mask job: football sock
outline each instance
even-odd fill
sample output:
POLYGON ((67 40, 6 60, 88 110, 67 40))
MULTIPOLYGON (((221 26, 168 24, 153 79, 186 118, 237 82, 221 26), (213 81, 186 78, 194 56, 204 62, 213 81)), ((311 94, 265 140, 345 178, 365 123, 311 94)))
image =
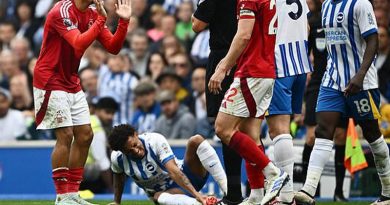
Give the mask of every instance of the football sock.
POLYGON ((294 160, 293 155, 294 157, 292 136, 289 134, 282 134, 277 136, 273 139, 274 147, 274 164, 289 175, 290 179, 287 183, 281 190, 280 197, 279 197, 282 202, 289 202, 293 201, 294 196, 293 189, 293 174, 294 160))
POLYGON ((81 182, 83 178, 83 174, 84 168, 71 168, 70 170, 69 168, 68 183, 68 192, 71 193, 76 193, 79 191, 79 187, 81 182))
POLYGON ((242 159, 239 154, 232 149, 230 149, 227 145, 223 144, 222 145, 223 157, 225 170, 227 175, 228 180, 227 183, 227 194, 225 198, 230 201, 233 202, 239 202, 242 200, 241 181, 241 169, 242 159))
MULTIPOLYGON (((248 200, 255 203, 259 203, 262 199, 264 195, 264 176, 261 170, 256 166, 254 166, 246 161, 245 164, 248 179, 251 190, 250 193, 249 198, 248 200)), ((258 146, 264 153, 264 149, 262 145, 258 145, 258 146)))
POLYGON ((207 140, 204 140, 198 147, 196 152, 203 166, 211 175, 216 182, 217 182, 219 186, 222 190, 225 196, 227 193, 227 178, 221 163, 216 152, 212 146, 211 146, 207 140))
POLYGON ((388 197, 390 197, 390 167, 389 154, 389 150, 387 145, 382 135, 380 138, 370 144, 370 147, 373 154, 374 158, 375 165, 380 179, 382 188, 382 195, 388 197))
POLYGON ((62 195, 68 193, 68 184, 67 179, 68 181, 68 175, 69 169, 66 167, 58 167, 60 168, 53 169, 52 172, 52 178, 54 182, 56 193, 58 195, 62 195))
POLYGON ((336 180, 336 184, 335 193, 343 195, 343 184, 346 170, 344 165, 345 151, 345 145, 335 145, 335 159, 334 157, 335 163, 335 168, 336 180))
POLYGON ((315 143, 310 158, 308 169, 306 180, 302 190, 305 191, 312 196, 314 196, 324 167, 325 165, 328 161, 332 151, 333 147, 333 142, 332 140, 317 138, 316 140, 315 138, 315 143))
POLYGON ((157 200, 160 205, 184 205, 182 204, 194 205, 201 204, 195 198, 182 194, 172 194, 164 192, 164 193, 161 194, 157 200))

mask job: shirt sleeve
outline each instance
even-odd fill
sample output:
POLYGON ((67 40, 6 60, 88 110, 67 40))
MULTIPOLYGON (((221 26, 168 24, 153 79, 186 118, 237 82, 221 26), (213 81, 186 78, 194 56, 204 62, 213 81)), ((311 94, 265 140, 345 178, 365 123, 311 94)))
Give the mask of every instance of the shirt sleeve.
POLYGON ((355 6, 355 17, 359 27, 361 35, 365 38, 370 35, 374 33, 377 33, 377 25, 372 5, 371 4, 368 0, 358 0, 355 6))
POLYGON ((170 160, 175 158, 174 154, 168 142, 164 136, 160 134, 156 133, 154 133, 154 136, 153 136, 156 143, 155 142, 156 150, 156 154, 161 163, 164 165, 170 160))
POLYGON ((210 23, 212 21, 216 8, 217 10, 216 3, 217 0, 199 0, 197 9, 196 10, 194 14, 195 17, 200 20, 206 23, 210 23))
POLYGON ((117 151, 113 151, 111 154, 111 170, 115 173, 119 174, 124 172, 124 170, 120 167, 124 167, 120 165, 121 162, 123 166, 123 155, 122 153, 117 151))
POLYGON ((118 54, 122 47, 125 40, 127 34, 127 30, 129 23, 129 21, 120 18, 117 29, 114 35, 111 33, 109 29, 105 26, 104 27, 101 33, 100 33, 98 37, 98 41, 102 44, 107 51, 113 54, 118 54))
POLYGON ((255 1, 251 0, 239 0, 238 5, 238 9, 237 9, 239 20, 242 19, 255 19, 255 14, 258 10, 258 7, 255 1))

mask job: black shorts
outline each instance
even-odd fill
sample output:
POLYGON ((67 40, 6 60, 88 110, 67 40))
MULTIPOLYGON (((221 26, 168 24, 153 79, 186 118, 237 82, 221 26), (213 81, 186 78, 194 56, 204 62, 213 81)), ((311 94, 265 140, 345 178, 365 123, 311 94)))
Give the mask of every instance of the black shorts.
MULTIPOLYGON (((320 84, 315 84, 309 83, 306 89, 305 96, 305 111, 304 124, 308 126, 315 126, 317 125, 316 118, 316 111, 317 101, 319 93, 320 84)), ((337 126, 339 128, 347 128, 348 124, 348 119, 343 117, 342 117, 339 122, 337 126)))
POLYGON ((222 90, 223 91, 218 94, 211 94, 208 88, 208 84, 210 79, 214 73, 217 66, 221 59, 225 57, 228 51, 228 49, 225 50, 212 50, 209 56, 208 63, 206 69, 206 98, 207 116, 210 117, 216 117, 219 111, 219 109, 225 93, 229 88, 234 78, 235 67, 231 70, 230 75, 225 77, 221 84, 222 90))

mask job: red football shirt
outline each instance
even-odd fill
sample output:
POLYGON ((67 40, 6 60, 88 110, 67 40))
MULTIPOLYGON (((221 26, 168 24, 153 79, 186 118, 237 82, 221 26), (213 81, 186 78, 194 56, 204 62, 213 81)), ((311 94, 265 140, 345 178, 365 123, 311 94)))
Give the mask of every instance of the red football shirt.
POLYGON ((276 38, 275 28, 276 20, 276 11, 274 2, 274 0, 238 0, 237 7, 237 14, 239 19, 255 19, 255 23, 253 29, 250 41, 237 61, 237 70, 234 77, 274 78, 276 77, 275 68, 274 50, 276 38))
POLYGON ((34 87, 45 90, 61 90, 71 93, 75 93, 81 90, 80 80, 78 74, 78 70, 81 58, 83 54, 88 47, 95 39, 99 40, 108 51, 112 53, 118 53, 122 47, 127 31, 128 21, 120 19, 116 33, 113 36, 110 31, 105 27, 105 17, 99 16, 94 8, 90 7, 85 11, 79 11, 72 0, 62 0, 54 5, 54 6, 48 13, 44 27, 43 41, 39 58, 34 69, 34 76, 33 83, 34 87))

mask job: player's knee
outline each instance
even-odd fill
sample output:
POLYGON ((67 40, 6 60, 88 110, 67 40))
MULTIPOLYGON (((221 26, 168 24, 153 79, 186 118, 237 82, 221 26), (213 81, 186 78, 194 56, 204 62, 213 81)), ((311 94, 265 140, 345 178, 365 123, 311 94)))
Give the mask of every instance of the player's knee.
POLYGON ((221 122, 223 121, 221 119, 220 121, 218 117, 215 123, 215 132, 218 137, 222 139, 229 137, 230 128, 229 130, 225 125, 229 124, 225 122, 221 122))
POLYGON ((93 139, 93 133, 92 129, 87 129, 83 131, 84 132, 80 134, 77 139, 74 140, 80 145, 87 146, 89 146, 90 145, 93 139))
POLYGON ((332 140, 333 138, 333 131, 328 127, 324 125, 320 125, 320 124, 316 127, 315 132, 315 138, 329 139, 332 140))
POLYGON ((56 146, 60 146, 62 145, 66 146, 70 146, 72 142, 73 138, 73 130, 70 128, 59 128, 59 129, 55 131, 56 136, 57 140, 56 146))
POLYGON ((191 137, 188 142, 188 146, 195 147, 197 148, 205 139, 200 135, 195 135, 191 137))

